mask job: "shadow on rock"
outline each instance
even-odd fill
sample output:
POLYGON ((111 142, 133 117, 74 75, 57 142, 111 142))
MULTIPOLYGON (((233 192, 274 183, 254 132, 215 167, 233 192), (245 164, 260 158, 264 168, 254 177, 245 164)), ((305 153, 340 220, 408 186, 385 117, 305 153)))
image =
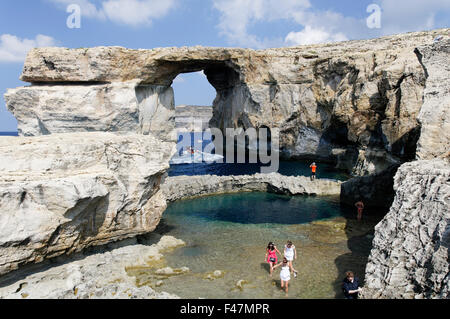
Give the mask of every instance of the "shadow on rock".
POLYGON ((372 247, 372 243, 374 236, 374 228, 382 219, 387 211, 373 209, 365 210, 362 221, 358 221, 356 218, 356 209, 354 210, 347 208, 345 211, 345 217, 347 221, 345 229, 345 232, 348 239, 347 243, 350 253, 343 254, 335 259, 335 263, 338 270, 339 276, 334 283, 335 297, 339 299, 345 298, 344 297, 342 286, 346 271, 352 271, 358 279, 361 287, 364 285, 365 275, 365 270, 372 247))

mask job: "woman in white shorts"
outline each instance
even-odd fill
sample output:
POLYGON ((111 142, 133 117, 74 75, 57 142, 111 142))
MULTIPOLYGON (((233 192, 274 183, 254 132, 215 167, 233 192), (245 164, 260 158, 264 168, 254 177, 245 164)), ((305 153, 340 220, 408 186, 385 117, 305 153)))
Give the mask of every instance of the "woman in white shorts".
POLYGON ((273 267, 275 269, 279 267, 280 266, 282 266, 280 274, 281 284, 281 289, 285 288, 286 296, 288 296, 288 290, 289 282, 291 278, 290 273, 292 269, 292 268, 289 264, 288 260, 285 257, 282 262, 278 264, 273 267))
POLYGON ((284 252, 284 256, 287 260, 290 268, 291 268, 294 273, 295 278, 297 276, 297 272, 293 267, 293 262, 294 258, 296 261, 297 257, 297 254, 296 249, 292 242, 289 240, 285 246, 284 252))

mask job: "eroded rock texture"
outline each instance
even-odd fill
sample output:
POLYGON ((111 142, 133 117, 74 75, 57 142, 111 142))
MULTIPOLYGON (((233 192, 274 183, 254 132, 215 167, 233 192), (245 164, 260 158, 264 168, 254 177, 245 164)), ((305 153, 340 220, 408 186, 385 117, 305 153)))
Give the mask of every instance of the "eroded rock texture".
POLYGON ((95 130, 130 131, 146 133, 151 132, 168 139, 172 130, 173 100, 170 86, 177 74, 203 70, 217 91, 211 127, 225 128, 280 127, 282 152, 287 158, 310 157, 331 161, 357 175, 367 175, 379 172, 388 167, 414 158, 419 129, 416 118, 421 108, 426 73, 413 50, 419 45, 431 43, 435 36, 446 30, 437 30, 392 36, 379 39, 276 49, 258 50, 196 47, 188 48, 160 48, 149 50, 130 50, 118 47, 102 47, 86 49, 45 48, 32 50, 27 57, 21 80, 32 82, 32 86, 9 91, 6 96, 7 106, 18 118, 21 135, 38 135, 64 131, 95 130))
POLYGON ((136 135, 117 135, 110 133, 80 133, 57 134, 41 137, 29 137, 25 138, 3 137, 0 142, 0 275, 15 269, 24 264, 39 262, 45 259, 82 250, 87 247, 106 243, 153 231, 156 227, 166 207, 166 201, 159 187, 164 175, 169 166, 168 162, 174 151, 174 143, 165 143, 152 136, 136 135))
POLYGON ((450 222, 450 163, 444 160, 436 159, 425 161, 420 161, 404 164, 398 171, 395 177, 394 185, 396 196, 390 211, 382 221, 376 226, 372 249, 366 269, 366 282, 363 298, 448 298, 450 285, 449 268, 450 222))
POLYGON ((18 271, 22 280, 17 281, 13 279, 19 274, 10 274, 2 277, 0 283, 0 299, 177 299, 177 296, 163 292, 157 292, 147 285, 137 286, 135 278, 128 275, 127 268, 148 268, 150 264, 160 263, 164 264, 164 252, 185 245, 183 241, 170 236, 163 236, 158 243, 151 244, 146 242, 139 244, 135 237, 130 239, 100 247, 96 247, 82 253, 75 254, 70 261, 65 257, 54 258, 53 264, 47 263, 32 266, 18 271))
POLYGON ((60 85, 48 84, 36 85, 9 90, 5 97, 9 110, 14 114, 18 121, 19 133, 23 136, 37 136, 57 133, 103 131, 116 132, 132 132, 142 134, 152 133, 165 140, 173 140, 177 137, 174 135, 175 121, 174 97, 172 88, 150 85, 139 85, 134 81, 129 82, 103 83, 60 85))
POLYGON ((372 249, 366 271, 366 287, 363 297, 368 298, 449 298, 450 280, 449 276, 450 212, 450 185, 449 136, 450 84, 449 80, 450 40, 443 41, 421 47, 416 51, 427 75, 423 107, 420 112, 421 133, 417 150, 418 161, 404 164, 399 168, 394 180, 395 198, 389 212, 381 223, 377 225, 372 249))
POLYGON ((417 159, 431 159, 437 157, 450 157, 450 53, 450 40, 445 40, 429 45, 419 47, 416 52, 427 74, 426 86, 424 94, 424 103, 418 117, 422 127, 417 149, 417 159))

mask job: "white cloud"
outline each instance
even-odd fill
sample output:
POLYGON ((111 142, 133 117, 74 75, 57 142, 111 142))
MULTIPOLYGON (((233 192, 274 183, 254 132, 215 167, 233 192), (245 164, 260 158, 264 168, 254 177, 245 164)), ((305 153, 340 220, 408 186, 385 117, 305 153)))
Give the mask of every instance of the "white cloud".
POLYGON ((266 47, 275 41, 274 40, 261 38, 248 32, 249 26, 257 22, 272 21, 283 19, 288 19, 293 18, 292 13, 304 10, 310 7, 310 0, 214 0, 213 5, 221 14, 218 26, 221 35, 225 36, 231 43, 249 47, 254 47, 259 48, 266 47))
POLYGON ((29 50, 36 47, 43 47, 52 46, 56 45, 56 41, 51 37, 39 34, 33 39, 21 39, 16 36, 8 34, 4 34, 0 36, 0 62, 23 62, 29 50))
POLYGON ((382 9, 382 29, 369 29, 366 24, 366 18, 370 15, 364 9, 363 18, 350 17, 338 12, 317 10, 312 5, 313 1, 303 0, 213 0, 214 6, 220 13, 218 26, 221 35, 225 37, 230 44, 258 48, 265 48, 271 46, 307 44, 335 41, 341 41, 349 39, 365 39, 390 34, 431 29, 441 26, 448 27, 442 19, 450 14, 450 0, 373 0, 373 2, 379 4, 382 9), (284 39, 271 38, 248 30, 256 23, 269 23, 277 20, 292 22, 299 24, 299 29, 290 31, 284 39), (440 25, 436 21, 440 16, 440 25))
MULTIPOLYGON (((383 34, 390 34, 426 30, 436 28, 436 15, 441 14, 448 17, 450 10, 450 1, 446 0, 429 0, 425 1, 421 0, 398 0, 394 1, 386 0, 379 0, 375 2, 382 8, 382 30, 383 34)), ((446 25, 448 28, 448 18, 447 18, 446 25)))
POLYGON ((135 0, 110 0, 103 2, 103 10, 108 18, 113 21, 118 23, 135 26, 142 24, 150 24, 152 20, 165 16, 176 4, 176 0, 147 0, 143 1, 135 0))
POLYGON ((64 10, 69 4, 76 4, 80 5, 82 17, 95 18, 101 20, 109 20, 116 23, 135 27, 141 25, 147 25, 151 24, 153 20, 163 17, 169 13, 176 5, 178 0, 102 0, 97 9, 97 6, 89 0, 47 0, 58 5, 64 10))
POLYGON ((58 5, 61 9, 66 10, 67 6, 68 6, 72 4, 76 4, 80 6, 82 15, 86 17, 93 18, 102 19, 103 21, 106 17, 103 11, 99 9, 97 9, 96 5, 90 2, 92 1, 89 0, 46 0, 52 2, 58 5))
POLYGON ((291 32, 286 36, 285 41, 286 43, 294 45, 305 45, 330 42, 345 41, 349 39, 342 33, 330 33, 322 29, 315 29, 308 25, 302 31, 298 32, 291 32))

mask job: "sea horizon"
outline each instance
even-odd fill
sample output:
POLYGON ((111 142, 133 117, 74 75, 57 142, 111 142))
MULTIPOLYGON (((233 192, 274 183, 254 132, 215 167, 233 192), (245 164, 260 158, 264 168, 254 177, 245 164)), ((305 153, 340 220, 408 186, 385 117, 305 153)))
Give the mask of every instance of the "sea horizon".
POLYGON ((0 131, 0 136, 18 136, 18 131, 0 131))

